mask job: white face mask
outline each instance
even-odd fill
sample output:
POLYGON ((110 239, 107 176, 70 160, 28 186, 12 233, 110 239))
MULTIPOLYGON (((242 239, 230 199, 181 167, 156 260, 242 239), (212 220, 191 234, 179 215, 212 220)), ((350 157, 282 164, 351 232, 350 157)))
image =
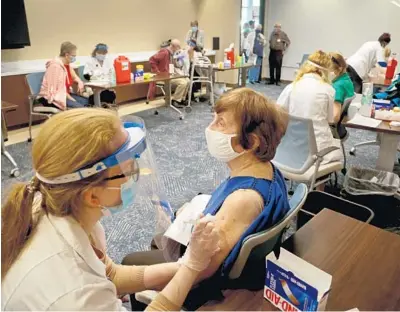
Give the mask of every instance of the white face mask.
POLYGON ((96 53, 96 57, 98 61, 104 61, 106 56, 107 55, 96 53))
POLYGON ((228 162, 238 157, 245 152, 239 153, 235 152, 232 147, 231 143, 231 139, 237 136, 237 134, 226 134, 206 128, 205 132, 208 149, 210 154, 215 158, 220 161, 224 162, 228 162))

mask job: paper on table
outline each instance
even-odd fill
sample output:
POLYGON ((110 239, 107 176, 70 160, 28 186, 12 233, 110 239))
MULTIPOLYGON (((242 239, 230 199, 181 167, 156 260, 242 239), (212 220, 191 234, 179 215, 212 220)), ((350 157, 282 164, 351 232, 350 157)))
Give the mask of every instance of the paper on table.
POLYGON ((183 245, 187 246, 189 242, 191 237, 193 224, 192 224, 194 220, 197 220, 200 215, 204 210, 208 202, 211 197, 212 196, 203 194, 194 197, 190 203, 186 203, 182 211, 163 235, 183 245))
POLYGON ((99 80, 95 81, 91 81, 85 84, 89 85, 100 86, 105 86, 110 84, 110 81, 104 80, 99 80))
POLYGON ((375 128, 379 126, 381 122, 381 120, 377 120, 372 118, 365 117, 357 113, 352 119, 347 122, 350 124, 354 124, 358 125, 371 127, 375 128))

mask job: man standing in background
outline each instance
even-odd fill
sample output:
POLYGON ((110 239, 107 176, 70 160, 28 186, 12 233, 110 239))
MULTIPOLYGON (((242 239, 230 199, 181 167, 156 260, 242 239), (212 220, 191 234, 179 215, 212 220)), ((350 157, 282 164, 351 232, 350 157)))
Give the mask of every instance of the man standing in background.
POLYGON ((281 71, 282 66, 283 54, 290 44, 290 40, 285 32, 281 30, 281 24, 277 23, 274 25, 274 29, 270 36, 269 44, 270 44, 269 64, 270 72, 270 80, 268 84, 271 85, 273 84, 280 85, 281 71), (274 75, 276 70, 276 76, 274 75))

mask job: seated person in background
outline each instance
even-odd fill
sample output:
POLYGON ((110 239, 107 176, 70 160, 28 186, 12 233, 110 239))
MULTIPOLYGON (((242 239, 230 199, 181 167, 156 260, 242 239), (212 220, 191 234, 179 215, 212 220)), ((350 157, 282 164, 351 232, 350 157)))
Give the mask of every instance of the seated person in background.
POLYGON ((334 96, 335 106, 337 107, 336 103, 343 105, 346 98, 350 98, 354 96, 354 86, 348 73, 347 72, 347 65, 345 60, 343 56, 338 53, 334 52, 330 53, 332 62, 332 70, 335 78, 332 81, 332 85, 335 90, 335 98, 334 96))
MULTIPOLYGON (((108 50, 108 46, 102 43, 98 43, 95 47, 92 53, 89 61, 84 65, 83 75, 86 80, 110 80, 113 69, 113 65, 111 59, 107 58, 108 50)), ((101 92, 100 97, 101 102, 109 103, 110 104, 114 103, 116 97, 115 92, 109 90, 105 90, 101 92)), ((89 104, 93 105, 94 101, 93 96, 89 96, 89 104)))
MULTIPOLYGON (((163 48, 158 52, 150 58, 151 71, 156 74, 163 73, 169 73, 169 65, 175 63, 173 58, 176 52, 180 51, 180 43, 178 39, 173 39, 170 44, 167 48, 163 48)), ((186 95, 187 95, 189 87, 189 82, 187 78, 180 78, 171 80, 171 84, 176 86, 175 92, 172 97, 172 105, 179 108, 184 107, 186 95)), ((149 87, 149 97, 150 99, 154 98, 156 89, 156 85, 152 82, 149 87)))
POLYGON ((77 47, 70 42, 65 42, 61 44, 60 52, 60 56, 46 63, 46 70, 39 94, 42 96, 39 101, 42 105, 56 108, 61 110, 65 110, 68 108, 77 108, 86 106, 89 102, 86 98, 73 94, 72 93, 72 86, 75 81, 78 85, 78 92, 82 92, 84 88, 83 83, 71 65, 76 59, 77 47))
POLYGON ((379 37, 377 41, 372 41, 364 43, 357 52, 347 59, 347 63, 348 65, 347 70, 353 82, 354 86, 355 92, 359 94, 362 92, 362 87, 363 81, 368 79, 368 73, 375 67, 378 62, 384 61, 384 49, 391 41, 391 35, 388 33, 384 33, 379 37))
POLYGON ((188 44, 191 42, 189 41, 194 41, 199 49, 202 50, 204 49, 204 31, 199 29, 198 25, 198 21, 192 21, 190 24, 191 28, 188 32, 186 36, 186 43, 188 44))
POLYGON ((277 103, 287 110, 290 115, 309 119, 313 120, 313 124, 318 151, 331 147, 339 148, 324 156, 323 164, 335 161, 343 161, 343 153, 341 149, 340 140, 334 138, 331 131, 330 124, 338 122, 341 114, 341 105, 335 101, 335 91, 331 84, 328 76, 332 66, 332 60, 330 55, 322 51, 317 51, 310 55, 308 59, 298 71, 295 81, 286 87, 278 98, 277 103))
MULTIPOLYGON (((214 255, 208 268, 201 273, 197 281, 205 281, 199 285, 200 294, 193 290, 188 300, 210 300, 210 289, 220 291, 219 285, 229 283, 226 278, 238 256, 242 243, 247 236, 268 229, 283 219, 289 210, 286 186, 283 176, 271 162, 275 155, 277 147, 285 133, 288 121, 286 113, 260 93, 247 88, 240 88, 222 95, 215 105, 215 115, 214 119, 205 131, 208 149, 211 155, 218 160, 227 164, 230 170, 230 176, 214 192, 203 213, 215 215, 214 223, 220 231, 220 251, 214 255)), ((122 263, 133 265, 144 265, 144 262, 154 263, 155 259, 160 260, 162 252, 158 250, 134 253, 126 257, 122 263)), ((265 261, 261 261, 258 265, 254 265, 254 284, 262 289, 265 276, 265 261)), ((197 306, 184 306, 190 310, 196 309, 197 306)), ((134 294, 130 300, 135 304, 134 294)))

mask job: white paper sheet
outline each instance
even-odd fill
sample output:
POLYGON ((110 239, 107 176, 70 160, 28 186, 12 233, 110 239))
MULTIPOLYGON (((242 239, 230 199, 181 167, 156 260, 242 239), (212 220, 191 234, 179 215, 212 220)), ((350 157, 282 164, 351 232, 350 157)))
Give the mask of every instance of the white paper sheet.
POLYGON ((193 222, 198 219, 200 215, 204 210, 208 202, 211 197, 212 196, 203 194, 194 197, 190 203, 186 203, 182 211, 177 217, 164 234, 164 236, 176 241, 183 245, 187 246, 190 240, 192 232, 193 222))
POLYGON ((357 113, 352 119, 347 122, 350 124, 354 124, 364 126, 371 127, 375 128, 379 126, 381 122, 381 120, 377 120, 372 118, 365 117, 357 113))

